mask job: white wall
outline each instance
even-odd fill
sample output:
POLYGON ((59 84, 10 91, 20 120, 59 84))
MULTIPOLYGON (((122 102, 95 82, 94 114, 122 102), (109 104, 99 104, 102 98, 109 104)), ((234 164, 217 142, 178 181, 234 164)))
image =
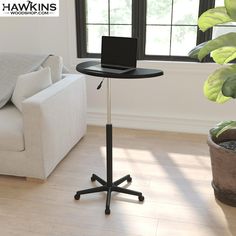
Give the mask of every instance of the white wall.
POLYGON ((68 8, 68 4, 72 9, 73 7, 74 0, 65 1, 67 0, 61 0, 60 3, 60 17, 0 17, 0 34, 1 40, 0 47, 0 51, 14 52, 39 53, 43 54, 46 53, 57 54, 62 55, 66 63, 70 63, 69 50, 68 52, 69 44, 69 23, 68 8))
MULTIPOLYGON (((217 66, 213 64, 188 63, 172 62, 154 62, 140 61, 138 66, 150 68, 159 68, 163 70, 165 74, 164 76, 150 79, 130 81, 124 80, 112 80, 112 100, 113 122, 114 126, 162 130, 204 133, 214 124, 222 120, 236 118, 235 105, 235 101, 231 101, 225 104, 221 105, 210 102, 203 97, 202 88, 204 81, 209 73, 213 71, 217 66)), ((0 18, 0 39, 1 37, 0 51, 22 52, 35 53, 48 53, 57 54, 63 56, 66 65, 73 71, 75 71, 75 65, 82 60, 76 58, 75 10, 74 7, 74 0, 60 0, 60 17, 54 18, 0 18)), ((88 78, 87 83, 88 107, 88 123, 104 125, 106 118, 106 85, 98 92, 96 88, 101 79, 98 78, 88 78)))

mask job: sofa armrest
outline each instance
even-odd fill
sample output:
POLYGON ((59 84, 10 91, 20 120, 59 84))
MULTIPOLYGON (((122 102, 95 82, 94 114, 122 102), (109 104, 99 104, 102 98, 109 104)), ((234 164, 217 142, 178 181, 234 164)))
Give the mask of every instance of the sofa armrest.
POLYGON ((44 179, 50 174, 55 167, 65 156, 86 132, 86 89, 84 75, 66 75, 64 79, 59 81, 42 91, 27 99, 23 103, 23 120, 25 144, 25 148, 30 175, 29 177, 44 179))

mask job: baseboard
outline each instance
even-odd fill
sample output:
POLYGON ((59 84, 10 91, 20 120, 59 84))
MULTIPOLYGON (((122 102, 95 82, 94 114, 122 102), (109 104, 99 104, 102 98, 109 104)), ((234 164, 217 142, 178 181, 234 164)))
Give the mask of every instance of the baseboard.
MULTIPOLYGON (((112 114, 112 123, 114 127, 129 128, 135 129, 154 130, 165 131, 182 132, 186 133, 207 134, 209 129, 216 125, 217 121, 202 120, 181 118, 169 117, 152 117, 136 115, 112 114)), ((88 117, 87 122, 89 125, 93 125, 104 126, 106 123, 106 113, 94 112, 88 112, 88 117)))

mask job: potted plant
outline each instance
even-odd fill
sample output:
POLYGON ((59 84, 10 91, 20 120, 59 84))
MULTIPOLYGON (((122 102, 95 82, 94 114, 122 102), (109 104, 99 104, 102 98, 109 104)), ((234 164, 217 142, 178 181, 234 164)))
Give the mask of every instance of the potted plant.
MULTIPOLYGON (((208 141, 211 159, 213 180, 212 181, 212 186, 214 190, 215 197, 222 202, 232 206, 236 206, 236 128, 236 121, 223 121, 214 128, 210 130, 208 141)), ((219 103, 223 103, 232 98, 236 98, 236 64, 228 64, 236 58, 236 32, 230 32, 196 46, 189 54, 190 57, 195 58, 201 61, 206 56, 210 54, 214 61, 222 66, 211 74, 205 82, 204 85, 204 95, 210 100, 219 103)), ((208 10, 199 17, 198 24, 199 27, 203 32, 214 26, 225 23, 232 22, 236 22, 236 0, 224 0, 224 7, 216 7, 208 10)))

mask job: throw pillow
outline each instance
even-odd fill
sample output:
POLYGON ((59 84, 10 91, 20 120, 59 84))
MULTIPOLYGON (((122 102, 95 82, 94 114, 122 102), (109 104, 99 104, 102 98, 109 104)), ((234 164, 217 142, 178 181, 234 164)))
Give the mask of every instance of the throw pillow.
POLYGON ((50 55, 42 65, 44 67, 50 67, 51 71, 51 76, 53 84, 54 83, 60 80, 61 80, 62 76, 63 62, 62 57, 58 56, 51 55, 51 57, 50 55))
POLYGON ((37 93, 46 88, 52 84, 50 68, 48 67, 37 71, 21 75, 18 77, 14 91, 11 99, 14 105, 21 111, 22 111, 22 102, 27 98, 32 96, 37 93))

